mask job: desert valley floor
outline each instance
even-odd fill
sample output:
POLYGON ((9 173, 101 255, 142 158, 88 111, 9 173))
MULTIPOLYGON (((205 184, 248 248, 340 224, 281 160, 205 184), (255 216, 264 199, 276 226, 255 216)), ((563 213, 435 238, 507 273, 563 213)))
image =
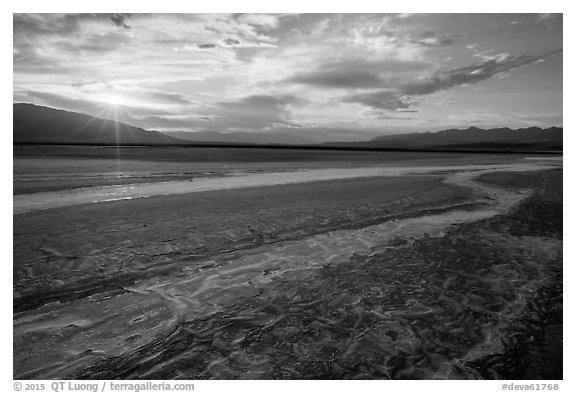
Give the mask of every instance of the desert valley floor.
POLYGON ((20 146, 14 147, 13 304, 14 379, 508 379, 562 379, 562 156, 483 154, 280 151, 245 152, 240 149, 190 149, 20 146))

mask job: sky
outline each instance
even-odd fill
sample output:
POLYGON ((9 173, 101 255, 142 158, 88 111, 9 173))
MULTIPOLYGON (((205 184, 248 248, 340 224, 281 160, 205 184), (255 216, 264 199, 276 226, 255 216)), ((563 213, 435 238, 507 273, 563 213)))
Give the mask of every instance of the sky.
POLYGON ((365 140, 379 135, 440 130, 449 128, 538 127, 562 126, 562 47, 563 14, 13 14, 13 101, 31 103, 118 120, 147 129, 160 131, 285 133, 317 141, 342 141, 365 140))

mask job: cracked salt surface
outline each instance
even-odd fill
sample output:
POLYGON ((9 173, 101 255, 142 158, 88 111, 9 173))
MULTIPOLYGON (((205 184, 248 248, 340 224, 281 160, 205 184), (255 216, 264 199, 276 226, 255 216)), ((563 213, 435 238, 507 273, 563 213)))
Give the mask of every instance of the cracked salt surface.
MULTIPOLYGON (((448 227, 455 224, 467 223, 490 218, 496 215, 505 213, 512 207, 530 194, 526 190, 506 190, 473 181, 475 177, 495 171, 494 166, 489 169, 461 172, 448 176, 446 183, 473 188, 478 202, 487 206, 476 210, 452 210, 445 213, 391 221, 355 230, 338 230, 296 241, 290 241, 258 248, 254 253, 236 258, 224 266, 215 267, 201 272, 196 270, 192 278, 161 280, 156 281, 146 289, 150 281, 139 283, 138 292, 150 290, 156 291, 160 288, 172 294, 172 299, 180 304, 183 299, 190 307, 178 307, 180 317, 185 319, 209 312, 215 312, 220 306, 220 299, 226 298, 225 293, 233 287, 265 285, 274 279, 287 273, 317 268, 328 263, 348 262, 355 255, 369 255, 380 245, 385 244, 394 238, 415 238, 423 236, 441 236, 448 227)), ((498 170, 528 170, 547 169, 540 166, 498 166, 498 170)), ((445 206, 452 209, 456 206, 445 206)))
MULTIPOLYGON (((126 353, 167 334, 179 323, 212 313, 234 301, 238 295, 264 288, 271 280, 301 279, 327 263, 349 263, 354 255, 370 255, 395 237, 441 236, 450 225, 486 219, 506 212, 529 194, 525 191, 506 190, 475 182, 474 178, 483 174, 496 171, 533 171, 558 167, 553 164, 525 162, 507 165, 489 165, 458 167, 396 168, 372 168, 348 170, 316 170, 287 173, 284 181, 299 182, 369 176, 390 176, 441 171, 449 171, 446 183, 473 188, 478 201, 485 206, 474 210, 453 210, 443 213, 391 221, 355 230, 338 230, 298 240, 262 246, 246 252, 240 252, 221 261, 216 258, 206 269, 186 268, 177 276, 162 276, 138 281, 134 286, 125 289, 125 293, 110 297, 96 297, 63 304, 48 304, 36 311, 42 324, 23 318, 15 321, 15 337, 23 337, 32 332, 45 333, 65 326, 78 334, 61 338, 68 349, 61 360, 62 346, 44 343, 44 357, 49 354, 59 360, 47 366, 29 365, 19 370, 18 377, 64 377, 91 365, 104 355, 108 357, 126 353), (108 328, 96 331, 90 327, 96 314, 100 317, 98 324, 116 320, 133 321, 115 325, 108 336, 108 328)), ((220 179, 216 182, 202 182, 204 187, 178 188, 181 182, 170 182, 172 193, 181 193, 279 184, 279 174, 268 173, 259 175, 236 176, 241 182, 224 182, 220 179)), ((145 189, 134 185, 130 190, 142 192, 129 197, 142 197, 160 194, 142 194, 145 189)), ((95 194, 84 194, 80 203, 99 202, 92 199, 95 194)), ((63 206, 73 205, 73 199, 63 206)), ((200 182, 185 183, 196 186, 200 182)), ((46 194, 68 194, 59 192, 46 194)))

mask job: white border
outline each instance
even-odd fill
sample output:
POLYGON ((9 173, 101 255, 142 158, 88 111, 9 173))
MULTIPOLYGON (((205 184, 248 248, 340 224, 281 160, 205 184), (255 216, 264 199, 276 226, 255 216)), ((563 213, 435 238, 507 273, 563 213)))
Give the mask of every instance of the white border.
MULTIPOLYGON (((564 37, 574 37, 573 2, 553 0, 542 2, 507 2, 500 0, 484 0, 479 2, 451 1, 440 0, 434 1, 416 0, 400 2, 392 2, 368 0, 314 2, 310 0, 289 0, 281 4, 266 0, 225 1, 219 0, 210 0, 206 2, 165 0, 158 2, 99 0, 95 2, 83 2, 67 0, 37 0, 9 1, 1 4, 2 53, 6 54, 3 63, 1 117, 4 121, 3 133, 10 136, 2 146, 1 167, 6 183, 2 193, 2 249, 8 256, 1 269, 5 280, 2 289, 0 304, 2 308, 1 341, 2 354, 0 372, 0 391, 13 392, 12 369, 12 202, 11 184, 12 164, 12 113, 9 109, 12 105, 12 68, 8 59, 12 46, 12 13, 41 12, 187 12, 203 13, 216 12, 302 12, 306 13, 325 12, 337 13, 380 12, 487 13, 530 13, 551 12, 564 13, 564 37)), ((325 390, 341 392, 348 392, 358 388, 364 391, 394 392, 403 390, 481 393, 501 391, 501 385, 512 381, 265 381, 257 382, 213 381, 197 381, 195 392, 234 391, 269 392, 273 389, 275 393, 292 392, 296 390, 313 391, 325 390)), ((573 163, 571 152, 574 145, 571 91, 566 88, 574 85, 571 71, 575 69, 570 44, 564 51, 564 91, 564 105, 570 109, 564 116, 565 182, 565 199, 571 200, 572 193, 570 176, 573 163)), ((575 279, 573 263, 574 252, 570 245, 574 244, 573 231, 569 225, 576 217, 573 206, 569 203, 564 206, 564 234, 566 241, 564 272, 564 302, 565 332, 572 332, 574 327, 574 291, 571 284, 575 279)), ((576 349, 571 333, 564 336, 564 381, 560 381, 560 392, 576 391, 575 369, 571 354, 576 349)))

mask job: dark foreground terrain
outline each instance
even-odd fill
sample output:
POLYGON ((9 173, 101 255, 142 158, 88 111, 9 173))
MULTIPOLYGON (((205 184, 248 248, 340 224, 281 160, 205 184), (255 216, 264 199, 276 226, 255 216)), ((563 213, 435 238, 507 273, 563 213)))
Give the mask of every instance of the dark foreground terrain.
POLYGON ((486 176, 483 181, 535 187, 536 193, 509 215, 451 229, 445 236, 390 244, 388 249, 366 258, 355 258, 352 263, 329 265, 303 280, 296 277, 276 282, 256 297, 248 297, 210 316, 180 325, 177 330, 132 354, 103 361, 78 375, 82 377, 115 378, 300 378, 327 379, 369 378, 420 379, 447 378, 562 379, 562 253, 554 245, 562 239, 561 172, 526 176, 486 176))
POLYGON ((396 379, 557 379, 562 378, 562 170, 528 173, 493 173, 481 176, 483 183, 511 190, 532 189, 531 195, 507 214, 416 236, 404 235, 412 217, 424 219, 448 212, 478 209, 479 203, 470 190, 443 183, 440 175, 360 179, 179 195, 70 207, 14 216, 14 378, 151 379, 305 379, 391 378, 396 379))
POLYGON ((235 251, 252 249, 267 244, 278 244, 340 229, 359 228, 393 218, 419 213, 424 208, 439 208, 444 210, 446 206, 466 204, 467 191, 444 185, 439 177, 415 177, 376 179, 360 179, 235 190, 231 192, 212 192, 167 196, 78 206, 17 215, 14 220, 14 311, 24 311, 48 302, 69 300, 129 285, 140 279, 181 269, 185 265, 235 251))

